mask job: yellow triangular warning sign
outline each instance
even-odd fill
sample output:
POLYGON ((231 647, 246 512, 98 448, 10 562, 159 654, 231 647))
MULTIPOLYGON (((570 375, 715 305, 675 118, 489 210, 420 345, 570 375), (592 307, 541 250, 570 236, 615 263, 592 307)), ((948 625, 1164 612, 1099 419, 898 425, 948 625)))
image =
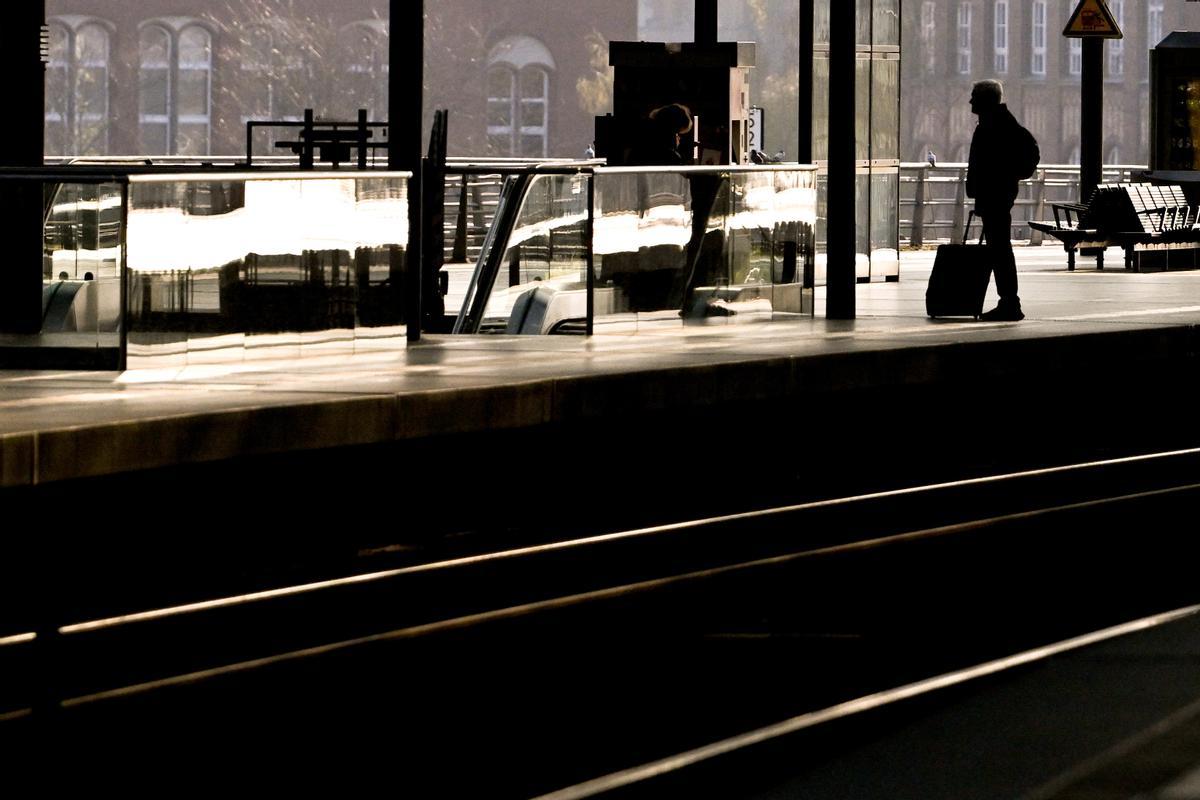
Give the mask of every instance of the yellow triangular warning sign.
POLYGON ((1086 38, 1091 37, 1121 39, 1123 35, 1116 21, 1103 0, 1082 0, 1071 16, 1063 33, 1064 37, 1079 38, 1086 38))

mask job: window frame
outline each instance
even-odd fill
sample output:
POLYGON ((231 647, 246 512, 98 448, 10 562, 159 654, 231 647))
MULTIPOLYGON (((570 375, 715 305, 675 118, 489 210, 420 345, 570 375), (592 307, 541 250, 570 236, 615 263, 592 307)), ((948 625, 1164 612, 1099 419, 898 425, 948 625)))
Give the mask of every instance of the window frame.
POLYGON ((993 42, 994 56, 993 69, 996 74, 1007 74, 1009 59, 1009 13, 1008 0, 995 0, 993 8, 993 42))
MULTIPOLYGON (((1123 78, 1125 73, 1124 66, 1124 57, 1125 51, 1123 39, 1112 39, 1107 42, 1106 76, 1110 78, 1123 78)), ((1118 27, 1124 29, 1124 0, 1108 0, 1107 5, 1118 27)))
POLYGON ((487 138, 490 146, 500 150, 502 156, 548 158, 551 123, 553 76, 556 66, 548 48, 539 40, 531 36, 517 35, 505 38, 496 44, 489 54, 486 75, 487 88, 485 117, 487 138), (527 125, 529 108, 540 107, 540 124, 527 125), (526 95, 527 78, 534 76, 539 92, 526 95), (525 146, 533 138, 538 144, 531 149, 525 146), (500 122, 506 113, 507 124, 500 122))
POLYGON ((936 24, 937 4, 932 0, 923 0, 921 11, 921 37, 925 61, 925 73, 932 74, 936 72, 936 55, 937 51, 936 44, 936 24))
POLYGON ((105 20, 93 16, 72 17, 61 16, 48 18, 47 24, 51 37, 57 32, 63 36, 63 47, 57 59, 53 44, 46 66, 47 76, 53 69, 61 72, 62 95, 57 106, 51 106, 52 95, 47 91, 44 104, 43 123, 47 128, 54 125, 61 126, 63 149, 61 156, 108 155, 110 146, 112 89, 113 35, 116 26, 105 20), (83 102, 82 92, 84 87, 81 77, 85 70, 100 71, 101 77, 94 85, 100 87, 98 95, 100 111, 86 112, 83 109, 93 104, 83 102), (100 60, 85 60, 80 50, 85 34, 93 31, 99 34, 103 56, 100 60), (98 146, 82 147, 79 137, 87 122, 95 124, 101 133, 98 146))
POLYGON ((1046 0, 1034 0, 1031 7, 1030 46, 1030 72, 1032 76, 1042 77, 1046 76, 1047 44, 1047 5, 1046 0))
POLYGON ((142 155, 179 155, 181 147, 181 131, 184 126, 202 125, 204 130, 202 152, 190 152, 186 155, 210 155, 212 149, 213 83, 215 36, 211 27, 198 19, 187 18, 183 19, 152 19, 144 21, 138 28, 138 140, 142 155), (184 72, 203 72, 205 114, 181 114, 179 89, 184 72), (142 99, 145 86, 144 75, 150 69, 163 70, 165 74, 165 113, 145 113, 142 99), (206 46, 207 60, 185 63, 181 61, 181 42, 184 36, 192 32, 202 33, 206 46), (166 61, 147 62, 145 36, 148 31, 164 34, 167 45, 166 61), (145 144, 147 138, 144 132, 150 125, 165 128, 166 153, 151 153, 145 144))
POLYGON ((387 86, 390 76, 390 67, 386 27, 381 27, 376 20, 359 20, 343 26, 338 35, 338 43, 341 60, 339 67, 338 79, 349 92, 361 100, 360 95, 370 94, 365 98, 369 121, 385 120, 387 112, 387 86), (350 49, 352 37, 369 43, 368 52, 360 57, 350 49), (368 92, 360 92, 359 81, 354 80, 351 76, 366 76, 366 85, 375 89, 368 92))
POLYGON ((971 37, 973 18, 973 4, 968 0, 961 0, 958 5, 956 21, 956 33, 957 59, 956 63, 957 73, 961 75, 971 75, 972 59, 971 37))
POLYGON ((1164 4, 1162 0, 1148 0, 1147 7, 1147 49, 1153 49, 1163 39, 1164 4))

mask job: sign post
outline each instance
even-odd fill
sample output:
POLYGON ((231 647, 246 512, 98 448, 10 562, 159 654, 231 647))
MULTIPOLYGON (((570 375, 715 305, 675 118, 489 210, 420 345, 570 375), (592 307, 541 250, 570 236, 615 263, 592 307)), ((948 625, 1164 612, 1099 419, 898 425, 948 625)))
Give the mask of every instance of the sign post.
POLYGON ((1103 0, 1081 0, 1071 16, 1063 33, 1066 38, 1082 38, 1080 148, 1080 203, 1087 203, 1101 179, 1103 166, 1102 145, 1103 125, 1103 40, 1107 38, 1120 39, 1123 35, 1113 16, 1103 0))

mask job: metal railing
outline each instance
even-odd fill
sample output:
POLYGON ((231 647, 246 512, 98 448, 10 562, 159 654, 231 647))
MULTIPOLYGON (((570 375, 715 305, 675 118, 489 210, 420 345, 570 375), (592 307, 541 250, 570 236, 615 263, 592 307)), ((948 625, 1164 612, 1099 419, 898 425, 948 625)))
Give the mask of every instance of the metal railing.
MULTIPOLYGON (((919 248, 926 244, 946 242, 961 236, 972 201, 966 195, 965 186, 967 167, 966 163, 949 163, 933 166, 923 163, 902 163, 900 173, 900 240, 903 247, 919 248)), ((1029 230, 1028 221, 1048 218, 1051 212, 1049 204, 1059 202, 1079 202, 1079 167, 1075 165, 1043 165, 1038 168, 1033 177, 1021 182, 1021 189, 1013 210, 1013 241, 1042 245, 1043 233, 1029 230)), ((1101 182, 1137 182, 1147 167, 1143 165, 1104 165, 1101 182)))

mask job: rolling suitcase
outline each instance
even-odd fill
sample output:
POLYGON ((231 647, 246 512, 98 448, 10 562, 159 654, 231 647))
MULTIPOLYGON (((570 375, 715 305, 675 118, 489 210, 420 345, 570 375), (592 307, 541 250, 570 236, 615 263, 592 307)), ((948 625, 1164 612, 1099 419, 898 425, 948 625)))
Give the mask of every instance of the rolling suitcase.
POLYGON ((946 244, 938 247, 926 294, 926 309, 930 318, 967 316, 979 318, 982 313, 991 271, 990 259, 981 233, 978 245, 966 242, 975 213, 971 211, 962 244, 946 244))

